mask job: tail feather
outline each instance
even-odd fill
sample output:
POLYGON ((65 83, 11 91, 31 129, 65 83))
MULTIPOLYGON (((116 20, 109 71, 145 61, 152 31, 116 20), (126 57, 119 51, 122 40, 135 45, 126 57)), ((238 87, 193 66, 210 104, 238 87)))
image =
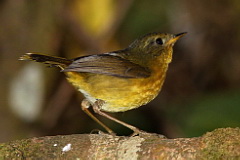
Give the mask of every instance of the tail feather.
POLYGON ((31 53, 27 53, 23 55, 19 58, 19 60, 32 61, 43 63, 49 65, 51 67, 60 67, 62 69, 66 68, 66 67, 72 63, 72 60, 71 60, 64 58, 52 56, 41 54, 31 53))

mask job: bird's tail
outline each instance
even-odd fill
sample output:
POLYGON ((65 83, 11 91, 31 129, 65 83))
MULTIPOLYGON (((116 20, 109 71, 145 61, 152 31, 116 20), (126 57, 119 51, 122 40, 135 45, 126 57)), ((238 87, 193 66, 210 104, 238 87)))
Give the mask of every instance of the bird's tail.
POLYGON ((72 63, 72 60, 71 60, 64 58, 47 55, 34 53, 27 53, 23 55, 18 59, 20 60, 33 61, 43 63, 49 65, 51 67, 58 67, 62 69, 64 69, 64 68, 72 63))

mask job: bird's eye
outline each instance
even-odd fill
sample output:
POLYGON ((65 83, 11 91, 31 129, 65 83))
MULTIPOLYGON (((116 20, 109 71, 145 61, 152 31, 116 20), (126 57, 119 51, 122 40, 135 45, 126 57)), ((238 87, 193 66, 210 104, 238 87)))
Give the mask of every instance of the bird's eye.
POLYGON ((162 45, 163 44, 163 40, 161 38, 157 38, 156 41, 157 44, 162 45))

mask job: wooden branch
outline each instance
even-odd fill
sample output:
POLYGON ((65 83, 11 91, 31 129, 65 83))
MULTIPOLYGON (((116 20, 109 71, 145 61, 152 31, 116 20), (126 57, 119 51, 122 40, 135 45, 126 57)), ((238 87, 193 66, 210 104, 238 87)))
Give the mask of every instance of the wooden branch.
POLYGON ((207 133, 201 137, 191 138, 186 138, 168 139, 161 135, 149 133, 131 137, 119 136, 112 136, 104 133, 96 134, 82 134, 58 136, 51 136, 14 141, 8 143, 0 144, 0 159, 99 159, 112 159, 110 160, 119 159, 127 160, 146 159, 223 159, 240 159, 240 128, 222 128, 207 133))

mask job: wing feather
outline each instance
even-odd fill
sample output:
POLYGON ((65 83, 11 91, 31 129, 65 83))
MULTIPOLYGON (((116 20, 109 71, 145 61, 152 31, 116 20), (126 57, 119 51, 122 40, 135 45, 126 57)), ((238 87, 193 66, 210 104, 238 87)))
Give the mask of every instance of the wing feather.
POLYGON ((63 72, 67 72, 71 71, 76 72, 84 72, 102 74, 120 77, 127 78, 145 78, 150 76, 150 71, 146 68, 139 65, 131 62, 132 61, 127 60, 115 55, 107 54, 100 54, 98 55, 92 55, 88 56, 80 57, 76 59, 68 66, 63 70, 63 72))

